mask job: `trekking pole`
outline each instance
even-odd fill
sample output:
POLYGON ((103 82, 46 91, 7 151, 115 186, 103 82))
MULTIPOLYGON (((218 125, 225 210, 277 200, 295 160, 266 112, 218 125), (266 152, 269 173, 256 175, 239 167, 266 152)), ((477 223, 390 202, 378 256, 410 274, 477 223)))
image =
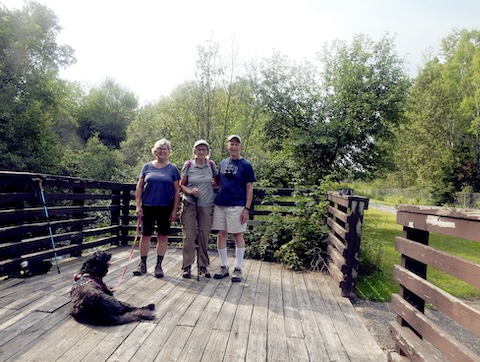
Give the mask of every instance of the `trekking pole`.
POLYGON ((51 226, 50 221, 50 219, 47 206, 45 197, 44 192, 42 180, 41 179, 37 182, 39 182, 39 188, 43 205, 45 216, 47 220, 48 229, 50 238, 55 260, 58 273, 60 274, 60 270, 59 265, 58 258, 57 254, 54 240, 51 226))
MULTIPOLYGON (((200 275, 199 256, 199 246, 198 231, 196 234, 196 238, 197 264, 197 281, 198 283, 200 279, 200 275)), ((198 197, 196 197, 194 198, 195 202, 195 206, 197 222, 197 227, 199 226, 198 219, 198 204, 197 206, 198 197)))

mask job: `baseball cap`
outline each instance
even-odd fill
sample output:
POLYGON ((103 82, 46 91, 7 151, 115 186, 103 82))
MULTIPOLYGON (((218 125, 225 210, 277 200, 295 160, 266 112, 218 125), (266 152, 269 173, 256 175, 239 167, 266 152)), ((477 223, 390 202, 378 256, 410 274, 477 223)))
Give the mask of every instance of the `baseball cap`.
POLYGON ((241 142, 241 137, 235 134, 231 135, 227 138, 227 141, 230 141, 235 138, 237 139, 240 144, 241 142))
POLYGON ((195 148, 200 145, 206 145, 208 148, 209 146, 208 142, 202 139, 201 140, 197 140, 194 144, 194 148, 195 148))

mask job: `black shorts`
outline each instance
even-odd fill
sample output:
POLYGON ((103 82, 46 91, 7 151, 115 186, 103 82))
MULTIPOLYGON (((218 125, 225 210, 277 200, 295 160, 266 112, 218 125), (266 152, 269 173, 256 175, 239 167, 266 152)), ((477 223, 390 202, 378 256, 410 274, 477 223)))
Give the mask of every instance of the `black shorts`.
POLYGON ((145 236, 150 236, 154 233, 155 223, 157 227, 157 234, 162 235, 168 235, 170 231, 170 217, 173 210, 173 204, 169 206, 142 206, 143 213, 142 222, 143 226, 142 227, 143 232, 141 233, 145 236))

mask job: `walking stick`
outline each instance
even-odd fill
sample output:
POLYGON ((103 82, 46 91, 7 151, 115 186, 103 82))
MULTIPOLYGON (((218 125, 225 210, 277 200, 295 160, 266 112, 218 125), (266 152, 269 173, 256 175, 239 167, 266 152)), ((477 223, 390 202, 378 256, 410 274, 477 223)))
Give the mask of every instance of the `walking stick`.
MULTIPOLYGON (((197 263, 197 281, 198 283, 200 279, 200 275, 199 256, 199 246, 198 235, 198 231, 196 234, 196 245, 197 263)), ((197 223, 197 230, 199 225, 198 218, 198 206, 197 204, 198 198, 194 196, 196 213, 197 223)))
POLYGON ((48 229, 53 251, 57 269, 57 270, 60 275, 60 271, 57 253, 52 231, 49 215, 43 188, 42 180, 39 180, 39 188, 43 205, 45 216, 47 220, 48 229))
POLYGON ((135 245, 136 245, 137 241, 139 241, 140 232, 139 232, 141 224, 142 216, 138 216, 137 220, 137 224, 135 234, 134 240, 131 247, 130 252, 129 258, 127 264, 124 269, 122 274, 116 284, 116 285, 110 290, 115 291, 121 283, 125 275, 132 258, 133 253, 135 245))

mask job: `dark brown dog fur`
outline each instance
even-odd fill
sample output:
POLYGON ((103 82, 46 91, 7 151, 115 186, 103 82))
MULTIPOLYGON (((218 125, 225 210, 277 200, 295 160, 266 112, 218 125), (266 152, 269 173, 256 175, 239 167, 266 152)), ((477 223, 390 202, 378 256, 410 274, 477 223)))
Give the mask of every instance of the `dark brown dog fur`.
POLYGON ((93 256, 84 263, 79 273, 75 274, 74 279, 74 283, 71 290, 71 314, 78 322, 95 325, 116 325, 139 321, 143 319, 151 320, 155 318, 153 311, 155 307, 153 303, 139 308, 118 300, 114 297, 112 292, 104 283, 102 279, 107 274, 111 255, 104 252, 96 252, 93 256))

